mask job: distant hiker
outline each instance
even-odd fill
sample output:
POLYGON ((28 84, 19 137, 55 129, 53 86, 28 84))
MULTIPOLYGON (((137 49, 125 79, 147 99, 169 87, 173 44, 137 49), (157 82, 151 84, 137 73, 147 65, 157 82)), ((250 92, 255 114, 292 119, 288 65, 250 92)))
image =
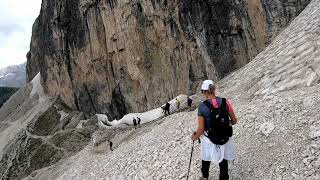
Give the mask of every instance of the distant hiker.
POLYGON ((108 140, 109 142, 111 152, 112 151, 113 151, 112 147, 113 145, 112 141, 108 140))
POLYGON ((189 106, 189 111, 191 111, 192 103, 192 99, 189 97, 188 96, 187 102, 188 108, 189 106))
POLYGON ((178 111, 180 106, 180 101, 176 98, 176 107, 178 111))
POLYGON ((198 128, 195 134, 192 134, 192 140, 194 141, 201 137, 201 142, 202 166, 201 170, 202 174, 202 179, 206 180, 209 176, 209 172, 210 162, 212 161, 217 164, 219 163, 220 173, 219 180, 229 180, 228 169, 228 161, 235 159, 235 153, 234 144, 232 136, 232 125, 237 124, 237 119, 235 115, 232 107, 230 103, 227 99, 215 96, 215 86, 212 80, 206 80, 202 83, 201 90, 206 100, 199 105, 198 112, 198 128))
POLYGON ((166 117, 168 115, 170 115, 170 103, 169 102, 167 103, 166 104, 164 108, 165 113, 166 117))
POLYGON ((141 119, 138 117, 137 116, 138 122, 136 123, 140 126, 138 127, 141 127, 140 123, 141 125, 141 119))
POLYGON ((162 112, 164 115, 165 113, 165 105, 163 106, 161 106, 162 112))
POLYGON ((137 123, 137 121, 134 117, 133 120, 133 124, 136 129, 137 123))

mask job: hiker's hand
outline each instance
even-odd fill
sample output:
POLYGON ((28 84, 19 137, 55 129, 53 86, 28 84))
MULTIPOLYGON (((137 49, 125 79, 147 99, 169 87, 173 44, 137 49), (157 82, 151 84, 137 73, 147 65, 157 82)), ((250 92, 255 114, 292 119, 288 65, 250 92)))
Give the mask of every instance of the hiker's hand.
POLYGON ((195 131, 192 135, 191 139, 194 141, 195 141, 199 138, 196 136, 196 132, 195 131))

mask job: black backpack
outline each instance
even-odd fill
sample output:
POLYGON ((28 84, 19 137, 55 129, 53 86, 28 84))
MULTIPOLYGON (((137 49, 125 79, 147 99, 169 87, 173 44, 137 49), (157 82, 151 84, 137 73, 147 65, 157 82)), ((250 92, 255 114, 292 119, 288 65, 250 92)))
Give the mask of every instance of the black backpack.
POLYGON ((207 100, 203 102, 210 110, 210 119, 206 124, 205 130, 207 133, 206 137, 207 136, 213 144, 222 145, 228 142, 229 138, 232 136, 233 132, 230 119, 227 108, 226 99, 222 97, 222 102, 217 109, 207 100))

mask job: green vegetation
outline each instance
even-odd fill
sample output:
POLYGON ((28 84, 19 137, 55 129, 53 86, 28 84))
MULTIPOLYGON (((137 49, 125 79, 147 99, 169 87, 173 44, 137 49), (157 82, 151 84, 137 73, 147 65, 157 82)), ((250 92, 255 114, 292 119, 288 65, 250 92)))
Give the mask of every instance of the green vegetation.
POLYGON ((18 90, 18 88, 6 87, 0 87, 0 109, 4 103, 18 90))

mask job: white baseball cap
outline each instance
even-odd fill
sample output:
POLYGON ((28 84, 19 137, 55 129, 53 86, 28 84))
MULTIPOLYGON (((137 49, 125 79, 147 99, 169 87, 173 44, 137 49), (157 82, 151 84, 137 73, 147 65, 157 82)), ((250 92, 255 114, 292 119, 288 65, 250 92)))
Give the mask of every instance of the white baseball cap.
POLYGON ((214 82, 211 80, 207 80, 203 81, 201 88, 201 90, 209 90, 209 86, 212 85, 214 85, 214 82))

